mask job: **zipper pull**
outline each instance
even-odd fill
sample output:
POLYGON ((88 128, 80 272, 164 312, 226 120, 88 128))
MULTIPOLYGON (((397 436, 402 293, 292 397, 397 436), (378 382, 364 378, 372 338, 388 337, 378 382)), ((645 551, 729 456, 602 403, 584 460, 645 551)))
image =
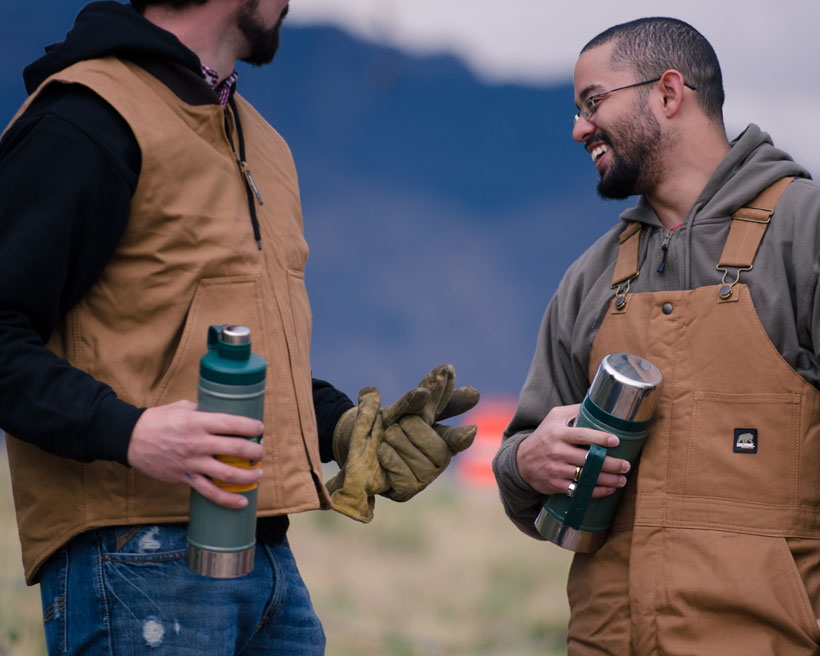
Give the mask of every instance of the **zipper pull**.
POLYGON ((662 273, 665 268, 667 259, 669 244, 672 237, 673 231, 667 230, 661 247, 662 253, 662 259, 657 268, 657 272, 662 273))
POLYGON ((239 162, 240 167, 248 182, 260 206, 264 204, 260 193, 255 183, 252 175, 250 170, 247 166, 247 163, 243 160, 239 162))

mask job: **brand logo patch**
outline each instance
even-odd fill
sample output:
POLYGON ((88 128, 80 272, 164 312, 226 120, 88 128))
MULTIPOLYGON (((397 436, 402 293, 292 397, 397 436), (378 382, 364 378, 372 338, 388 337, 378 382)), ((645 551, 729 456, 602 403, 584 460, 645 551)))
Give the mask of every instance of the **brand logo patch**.
POLYGON ((739 453, 757 453, 758 445, 758 433, 757 429, 751 428, 734 428, 734 452, 739 453))

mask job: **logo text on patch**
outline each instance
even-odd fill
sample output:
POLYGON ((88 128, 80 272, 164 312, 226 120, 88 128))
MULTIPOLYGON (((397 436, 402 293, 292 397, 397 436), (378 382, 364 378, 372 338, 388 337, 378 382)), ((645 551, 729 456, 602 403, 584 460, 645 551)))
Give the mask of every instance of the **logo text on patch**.
POLYGON ((758 433, 757 429, 751 428, 734 428, 734 452, 739 453, 757 453, 758 445, 758 433))

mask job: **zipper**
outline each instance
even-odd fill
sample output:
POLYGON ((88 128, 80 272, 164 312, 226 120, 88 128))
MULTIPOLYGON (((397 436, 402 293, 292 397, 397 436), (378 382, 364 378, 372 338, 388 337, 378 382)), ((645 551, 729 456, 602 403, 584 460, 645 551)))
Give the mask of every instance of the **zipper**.
POLYGON ((246 161, 237 159, 240 169, 243 173, 255 196, 260 206, 264 205, 261 195, 258 189, 255 184, 253 177, 250 170, 247 165, 246 161))
POLYGON ((661 273, 665 270, 667 263, 667 259, 669 247, 670 242, 673 234, 673 230, 665 230, 664 238, 661 246, 662 254, 662 258, 657 268, 657 272, 661 273))
POLYGON ((232 96, 229 101, 231 110, 225 109, 225 130, 232 152, 245 186, 253 232, 259 250, 262 251, 261 234, 254 199, 261 207, 264 203, 245 159, 245 148, 244 137, 235 102, 232 96), (231 126, 231 117, 236 127, 239 150, 238 154, 233 142, 231 126))

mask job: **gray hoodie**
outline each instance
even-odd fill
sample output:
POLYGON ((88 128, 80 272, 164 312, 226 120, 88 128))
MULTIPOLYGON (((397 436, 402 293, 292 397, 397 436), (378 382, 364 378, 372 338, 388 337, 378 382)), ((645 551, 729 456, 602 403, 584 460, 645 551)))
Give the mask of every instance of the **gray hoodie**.
MULTIPOLYGON (((816 387, 820 387, 820 292, 817 287, 820 268, 820 185, 812 181, 808 172, 772 144, 770 137, 752 124, 732 144, 732 148, 708 181, 683 223, 671 233, 665 229, 644 197, 621 215, 621 221, 598 240, 568 269, 542 320, 534 356, 519 399, 518 407, 493 463, 505 510, 517 527, 533 537, 539 537, 532 524, 544 497, 524 482, 517 472, 515 457, 519 443, 536 428, 553 407, 581 403, 590 381, 587 374, 590 348, 614 293, 610 286, 617 256, 619 236, 628 220, 643 223, 639 258, 641 274, 631 282, 630 293, 692 289, 721 283, 722 274, 716 269, 727 236, 732 214, 776 180, 789 175, 797 179, 785 190, 756 256, 754 268, 742 275, 741 282, 748 284, 760 320, 774 346, 793 369, 816 387), (668 237, 667 252, 661 248, 668 237)), ((714 339, 732 338, 717 334, 714 339)))

